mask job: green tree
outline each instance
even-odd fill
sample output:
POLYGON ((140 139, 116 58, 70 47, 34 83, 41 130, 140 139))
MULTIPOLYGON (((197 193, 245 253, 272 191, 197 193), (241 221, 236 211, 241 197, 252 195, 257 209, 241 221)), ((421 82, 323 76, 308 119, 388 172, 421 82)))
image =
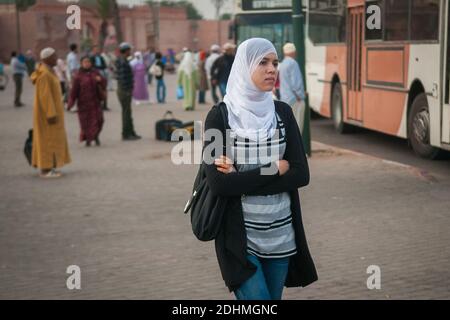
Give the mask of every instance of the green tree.
POLYGON ((112 13, 112 4, 110 0, 96 0, 96 9, 98 17, 100 18, 102 22, 101 23, 98 43, 102 51, 107 35, 108 19, 111 17, 112 13))
POLYGON ((121 43, 123 40, 123 35, 121 26, 120 15, 119 4, 118 6, 117 0, 109 0, 112 1, 112 11, 116 33, 116 38, 118 43, 121 43))
POLYGON ((80 4, 95 6, 97 15, 102 21, 100 29, 99 41, 99 45, 103 48, 104 43, 107 36, 107 32, 108 20, 112 18, 114 21, 114 25, 116 32, 116 39, 118 43, 123 41, 122 31, 120 19, 120 11, 119 6, 116 0, 82 0, 80 4))
POLYGON ((223 13, 222 15, 221 13, 220 20, 230 20, 232 18, 232 14, 230 13, 223 13))
MULTIPOLYGON (((194 5, 189 1, 185 1, 185 0, 176 2, 164 0, 159 2, 160 4, 161 7, 182 7, 186 9, 187 17, 188 19, 193 20, 199 20, 203 19, 203 17, 194 5)), ((151 6, 155 6, 158 2, 154 0, 150 0, 146 2, 151 6)))
POLYGON ((20 53, 21 49, 21 38, 20 19, 20 12, 26 11, 29 7, 33 6, 36 2, 36 0, 15 0, 16 6, 16 24, 17 44, 17 48, 20 53))

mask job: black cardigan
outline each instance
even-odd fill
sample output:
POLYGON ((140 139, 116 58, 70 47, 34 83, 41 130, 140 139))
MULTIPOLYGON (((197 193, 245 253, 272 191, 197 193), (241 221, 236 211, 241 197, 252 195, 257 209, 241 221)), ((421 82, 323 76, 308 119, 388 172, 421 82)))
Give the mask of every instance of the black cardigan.
MULTIPOLYGON (((278 172, 272 175, 261 175, 261 168, 243 172, 236 172, 225 174, 219 172, 214 164, 206 165, 206 176, 208 185, 214 194, 228 197, 228 203, 221 230, 215 241, 216 254, 223 278, 230 291, 236 290, 246 280, 251 277, 256 270, 256 266, 247 260, 247 240, 242 210, 241 195, 266 195, 289 192, 291 200, 291 208, 297 248, 297 254, 291 257, 285 287, 307 286, 318 279, 314 263, 309 251, 302 222, 298 188, 305 186, 309 183, 309 169, 300 132, 290 106, 277 100, 274 107, 285 125, 287 144, 284 159, 289 162, 290 168, 284 175, 280 176, 278 172)), ((223 118, 219 106, 214 106, 208 113, 205 123, 205 131, 212 128, 219 129, 223 134, 225 130, 223 118)), ((205 147, 212 141, 205 141, 205 147)), ((212 154, 216 158, 221 155, 212 154)), ((231 128, 227 124, 227 129, 231 128)))

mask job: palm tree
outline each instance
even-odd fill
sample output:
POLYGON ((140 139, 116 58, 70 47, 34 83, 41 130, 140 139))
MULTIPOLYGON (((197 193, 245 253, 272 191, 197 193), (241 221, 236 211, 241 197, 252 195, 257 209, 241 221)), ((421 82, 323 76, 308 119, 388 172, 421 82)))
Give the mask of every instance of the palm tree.
POLYGON ((99 45, 102 51, 106 39, 108 30, 107 31, 108 24, 108 20, 111 16, 111 4, 110 0, 97 0, 97 13, 102 22, 100 28, 99 41, 99 45))
POLYGON ((221 41, 221 32, 220 11, 224 4, 225 4, 225 0, 211 0, 211 1, 214 6, 216 10, 216 16, 218 27, 218 43, 222 42, 221 41))
POLYGON ((100 29, 99 41, 99 45, 103 48, 104 43, 107 36, 107 28, 109 19, 113 18, 116 32, 117 41, 118 43, 122 42, 122 32, 120 20, 120 12, 117 0, 83 0, 82 3, 93 6, 95 4, 97 15, 102 21, 100 29))
POLYGON ((17 0, 15 1, 16 5, 16 24, 17 44, 17 48, 20 53, 21 51, 21 40, 20 19, 20 11, 26 11, 28 8, 36 3, 36 0, 17 0))
POLYGON ((120 43, 123 41, 122 29, 121 27, 120 16, 120 12, 117 0, 110 0, 114 3, 112 5, 113 11, 114 23, 116 31, 117 42, 120 43))

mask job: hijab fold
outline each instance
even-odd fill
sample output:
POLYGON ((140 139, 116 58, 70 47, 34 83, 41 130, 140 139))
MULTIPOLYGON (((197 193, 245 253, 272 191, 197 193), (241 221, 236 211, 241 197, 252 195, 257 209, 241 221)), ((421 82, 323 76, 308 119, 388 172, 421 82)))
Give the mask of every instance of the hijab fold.
POLYGON ((191 76, 191 75, 195 68, 194 58, 191 52, 190 51, 186 51, 183 56, 183 58, 181 62, 179 67, 179 71, 184 71, 187 76, 191 76))
POLYGON ((227 90, 224 100, 227 107, 228 115, 228 120, 233 136, 244 137, 256 141, 262 141, 266 140, 274 135, 276 128, 277 121, 275 113, 275 107, 273 99, 272 92, 262 91, 256 87, 251 77, 253 73, 263 58, 270 53, 277 55, 276 49, 270 41, 262 38, 252 38, 245 41, 238 47, 236 55, 227 84, 227 90))

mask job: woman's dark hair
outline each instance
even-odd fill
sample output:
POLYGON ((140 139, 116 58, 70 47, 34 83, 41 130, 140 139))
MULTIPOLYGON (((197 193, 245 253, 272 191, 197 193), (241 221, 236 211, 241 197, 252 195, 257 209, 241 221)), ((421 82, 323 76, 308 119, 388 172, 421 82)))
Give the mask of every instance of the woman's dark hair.
POLYGON ((71 44, 69 48, 70 48, 71 51, 73 51, 77 49, 77 44, 71 44))
POLYGON ((155 55, 156 60, 157 59, 161 59, 162 57, 162 56, 161 52, 157 52, 155 55))
POLYGON ((16 57, 17 56, 17 52, 16 51, 12 51, 11 53, 11 57, 16 57))
POLYGON ((89 55, 83 55, 80 59, 80 64, 84 61, 82 60, 88 59, 91 63, 91 59, 89 55))

